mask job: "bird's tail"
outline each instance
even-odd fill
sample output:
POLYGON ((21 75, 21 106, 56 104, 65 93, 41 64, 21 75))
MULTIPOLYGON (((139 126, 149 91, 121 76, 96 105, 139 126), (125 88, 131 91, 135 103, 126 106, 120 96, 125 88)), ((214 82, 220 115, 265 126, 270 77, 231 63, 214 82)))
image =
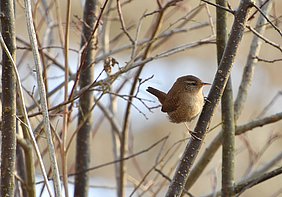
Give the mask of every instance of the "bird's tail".
POLYGON ((161 104, 163 104, 164 101, 166 97, 166 93, 163 92, 154 88, 150 87, 148 87, 146 91, 147 91, 157 97, 161 104))

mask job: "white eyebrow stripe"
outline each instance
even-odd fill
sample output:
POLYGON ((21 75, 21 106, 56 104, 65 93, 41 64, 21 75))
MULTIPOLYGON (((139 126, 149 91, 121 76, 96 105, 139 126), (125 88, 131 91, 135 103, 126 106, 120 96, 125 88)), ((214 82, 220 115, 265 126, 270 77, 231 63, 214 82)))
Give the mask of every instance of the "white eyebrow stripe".
POLYGON ((196 83, 196 81, 185 81, 185 83, 192 84, 196 83))

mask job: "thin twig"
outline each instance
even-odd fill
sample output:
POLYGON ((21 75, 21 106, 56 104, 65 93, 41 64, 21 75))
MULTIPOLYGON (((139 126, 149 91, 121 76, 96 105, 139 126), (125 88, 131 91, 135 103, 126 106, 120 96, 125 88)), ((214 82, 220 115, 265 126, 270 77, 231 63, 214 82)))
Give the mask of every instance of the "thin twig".
POLYGON ((251 188, 252 187, 270 179, 277 176, 282 174, 282 167, 281 167, 276 168, 276 169, 262 175, 261 176, 246 180, 245 180, 241 182, 236 184, 235 187, 235 192, 236 194, 240 194, 247 189, 251 188))
MULTIPOLYGON (((68 197, 69 195, 67 170, 68 170, 67 154, 66 150, 67 130, 68 132, 69 118, 70 114, 67 105, 64 105, 63 114, 63 125, 61 139, 60 148, 61 156, 61 160, 63 179, 63 184, 65 192, 65 196, 68 197)), ((70 38, 69 40, 70 34, 70 28, 71 8, 72 4, 70 0, 67 1, 66 18, 66 24, 64 40, 64 92, 64 102, 68 101, 68 96, 69 76, 69 46, 70 38)))
POLYGON ((120 0, 116 0, 117 2, 117 9, 119 17, 119 20, 121 24, 121 27, 126 36, 127 36, 133 45, 135 44, 133 43, 135 43, 133 39, 128 32, 126 26, 125 28, 125 24, 121 8, 121 5, 120 0))
MULTIPOLYGON (((247 98, 248 91, 252 81, 255 69, 256 61, 253 57, 259 55, 262 43, 258 36, 253 36, 249 53, 247 57, 247 61, 244 70, 239 88, 238 94, 234 104, 235 118, 236 121, 239 117, 242 111, 245 102, 247 98)), ((261 15, 260 15, 256 23, 255 29, 258 34, 264 34, 265 28, 266 28, 265 23, 265 18, 261 15)), ((264 11, 268 13, 270 9, 270 4, 266 4, 263 8, 264 11)))
POLYGON ((200 0, 202 1, 213 6, 217 7, 226 11, 234 15, 235 13, 235 11, 233 10, 228 9, 225 7, 218 5, 206 0, 200 0))
POLYGON ((280 62, 282 61, 282 58, 269 60, 270 59, 264 59, 257 56, 253 57, 255 59, 259 62, 271 63, 280 62))
POLYGON ((253 28, 252 27, 247 25, 246 27, 256 35, 256 36, 260 38, 268 44, 276 48, 281 52, 282 52, 282 49, 280 45, 275 43, 271 41, 267 38, 263 36, 259 33, 253 28))
MULTIPOLYGON (((234 193, 237 195, 235 196, 240 196, 244 191, 259 184, 277 176, 281 175, 282 173, 282 167, 279 167, 271 171, 254 178, 252 178, 245 180, 239 182, 234 185, 234 193)), ((207 197, 221 196, 221 192, 219 190, 218 192, 214 192, 211 194, 204 196, 207 197)))
MULTIPOLYGON (((128 156, 122 159, 127 160, 128 160, 132 158, 137 156, 142 155, 142 154, 147 152, 154 148, 162 142, 168 139, 168 136, 166 136, 162 138, 148 147, 140 151, 128 156)), ((116 160, 101 164, 90 168, 85 170, 78 171, 74 173, 72 173, 68 175, 69 177, 74 176, 80 173, 85 173, 102 168, 119 162, 122 161, 119 159, 117 160, 116 160)), ((44 182, 40 181, 35 184, 40 184, 44 182)), ((50 178, 49 180, 51 180, 50 178)))
POLYGON ((282 35, 282 33, 280 29, 273 23, 272 22, 272 21, 268 19, 268 18, 260 8, 256 5, 254 4, 256 3, 253 3, 253 7, 254 7, 262 14, 260 15, 264 15, 263 16, 271 25, 280 35, 281 37, 282 35))
POLYGON ((52 139, 50 124, 49 116, 48 111, 46 99, 46 94, 44 84, 42 77, 42 67, 39 54, 38 51, 38 47, 35 30, 33 24, 33 20, 31 8, 31 4, 30 0, 25 0, 25 11, 27 22, 28 29, 28 33, 30 40, 32 48, 34 59, 36 70, 38 87, 39 87, 40 98, 44 124, 45 133, 46 133, 49 151, 49 154, 54 178, 54 182, 55 192, 56 196, 61 196, 61 192, 60 179, 59 173, 54 146, 52 139))
POLYGON ((273 105, 277 100, 278 98, 282 96, 282 91, 278 91, 276 94, 271 100, 264 108, 258 116, 258 118, 259 118, 265 115, 268 110, 269 110, 272 105, 273 107, 273 105))

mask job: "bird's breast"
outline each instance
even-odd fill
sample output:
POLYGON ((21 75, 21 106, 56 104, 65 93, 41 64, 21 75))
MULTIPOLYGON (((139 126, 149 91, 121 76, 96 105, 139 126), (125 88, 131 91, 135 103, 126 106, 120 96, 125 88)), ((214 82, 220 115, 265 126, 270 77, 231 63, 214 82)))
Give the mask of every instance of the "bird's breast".
POLYGON ((191 96, 190 94, 184 94, 179 97, 179 103, 178 107, 175 111, 171 112, 168 113, 169 117, 171 121, 176 123, 185 122, 189 122, 193 120, 201 111, 204 103, 204 98, 202 94, 203 93, 191 96))

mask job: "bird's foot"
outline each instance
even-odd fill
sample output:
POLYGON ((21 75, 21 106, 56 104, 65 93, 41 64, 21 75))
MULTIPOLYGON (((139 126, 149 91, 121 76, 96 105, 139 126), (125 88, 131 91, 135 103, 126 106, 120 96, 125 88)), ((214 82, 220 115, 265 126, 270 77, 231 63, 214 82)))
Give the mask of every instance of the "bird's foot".
POLYGON ((212 101, 208 100, 208 97, 204 97, 205 102, 207 102, 212 103, 210 102, 212 101))
POLYGON ((186 123, 185 121, 184 124, 190 134, 193 138, 201 141, 202 140, 198 137, 196 135, 197 132, 194 131, 190 129, 189 128, 186 123))

